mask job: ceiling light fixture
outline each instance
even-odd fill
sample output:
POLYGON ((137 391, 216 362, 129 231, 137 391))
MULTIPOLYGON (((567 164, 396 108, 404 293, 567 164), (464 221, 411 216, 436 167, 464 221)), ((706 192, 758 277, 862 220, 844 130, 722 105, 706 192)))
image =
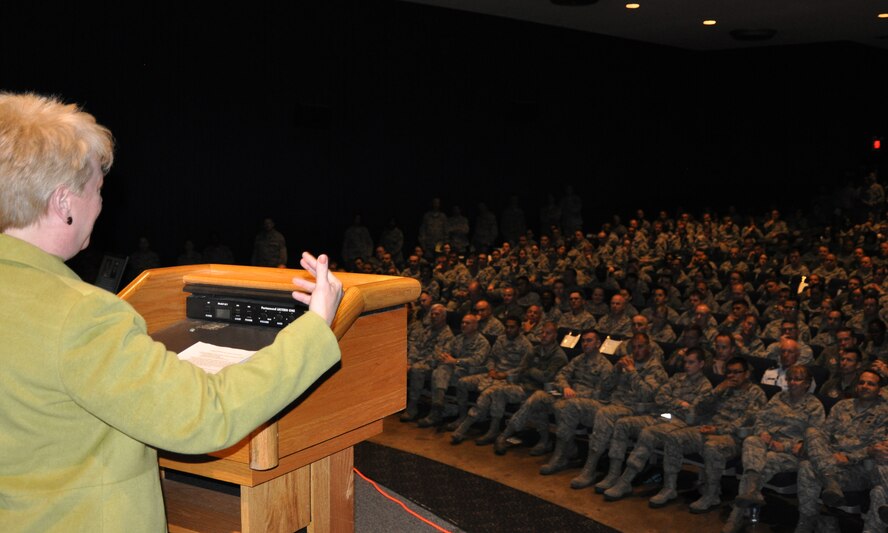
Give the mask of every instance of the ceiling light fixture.
POLYGON ((624 6, 628 9, 636 9, 640 8, 640 4, 636 3, 628 3, 624 6))
POLYGON ((712 19, 708 19, 703 21, 703 25, 709 26, 713 26, 716 25, 717 21, 712 19))
POLYGON ((879 18, 884 19, 888 19, 888 13, 880 13, 876 16, 879 18))

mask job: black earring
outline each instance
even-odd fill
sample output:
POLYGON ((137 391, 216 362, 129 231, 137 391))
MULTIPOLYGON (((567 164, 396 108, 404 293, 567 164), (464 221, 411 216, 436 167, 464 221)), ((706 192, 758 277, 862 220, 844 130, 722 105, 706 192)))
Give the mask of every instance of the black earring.
POLYGON ((73 218, 70 216, 68 216, 66 221, 67 223, 67 225, 72 225, 73 221, 73 218))

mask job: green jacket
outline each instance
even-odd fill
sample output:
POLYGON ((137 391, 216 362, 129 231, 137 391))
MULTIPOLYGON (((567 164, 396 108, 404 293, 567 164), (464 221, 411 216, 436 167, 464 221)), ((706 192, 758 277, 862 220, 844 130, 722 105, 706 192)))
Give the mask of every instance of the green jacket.
POLYGON ((273 344, 256 353, 248 362, 230 367, 213 376, 182 360, 146 334, 146 324, 130 305, 110 293, 81 281, 61 260, 21 240, 0 234, 0 483, 0 532, 62 532, 167 531, 155 448, 190 454, 204 453, 229 447, 281 410, 341 358, 335 337, 321 318, 311 311, 280 332, 273 344))

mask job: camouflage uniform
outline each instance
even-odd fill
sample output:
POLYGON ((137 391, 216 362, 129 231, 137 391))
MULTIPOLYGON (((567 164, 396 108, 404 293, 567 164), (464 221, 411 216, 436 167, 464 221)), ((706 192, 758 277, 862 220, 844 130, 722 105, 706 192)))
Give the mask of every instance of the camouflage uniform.
POLYGON ((276 267, 287 262, 287 252, 285 239, 283 235, 275 229, 264 230, 255 237, 252 259, 252 265, 259 266, 276 267))
POLYGON ((714 388, 697 400, 695 413, 698 425, 711 425, 716 427, 716 433, 703 435, 699 430, 699 426, 692 426, 674 431, 664 435, 664 477, 669 476, 674 480, 681 468, 684 454, 699 453, 703 455, 705 476, 709 490, 716 491, 728 460, 740 453, 740 440, 737 434, 738 430, 752 421, 754 415, 766 402, 766 396, 762 389, 754 384, 748 383, 745 389, 728 388, 718 392, 714 388))
MULTIPOLYGON (((579 475, 571 480, 571 488, 581 488, 591 484, 594 477, 598 460, 610 441, 614 433, 614 427, 618 420, 624 417, 652 414, 656 410, 653 402, 655 394, 662 384, 668 380, 668 376, 659 359, 651 356, 643 363, 636 362, 635 372, 617 371, 617 384, 611 396, 611 403, 607 405, 591 400, 569 401, 557 402, 555 407, 558 424, 557 435, 561 443, 571 439, 577 425, 582 424, 592 427, 592 433, 589 438, 589 449, 585 464, 579 475)), ((557 461, 551 461, 545 468, 549 471, 557 461)))
POLYGON ((506 335, 502 335, 497 338, 486 359, 486 367, 488 372, 469 375, 460 378, 457 384, 457 391, 461 417, 466 415, 464 411, 468 400, 468 392, 473 391, 483 391, 492 386, 505 383, 489 376, 489 371, 505 372, 511 378, 519 372, 519 367, 527 355, 533 351, 533 346, 520 332, 514 339, 510 339, 506 335))
POLYGON ((486 267, 479 269, 477 273, 472 278, 480 284, 485 291, 489 285, 493 282, 497 275, 496 270, 491 266, 486 266, 486 267))
POLYGON ((564 313, 561 310, 557 305, 552 305, 550 309, 546 310, 544 307, 543 312, 543 321, 550 321, 559 324, 564 313))
POLYGON ((697 398, 710 391, 712 387, 705 375, 701 372, 693 376, 689 376, 685 373, 677 373, 657 391, 654 399, 658 412, 649 415, 625 417, 617 422, 610 444, 609 455, 612 461, 622 462, 630 439, 638 436, 636 444, 627 461, 627 466, 640 471, 645 465, 652 452, 660 442, 663 434, 694 423, 693 404, 697 398), (671 413, 672 419, 668 420, 659 416, 660 413, 671 413), (680 405, 682 401, 692 404, 690 408, 685 408, 680 405))
POLYGON ((881 520, 878 513, 880 507, 888 506, 888 465, 875 462, 874 467, 871 473, 872 483, 872 487, 869 494, 870 504, 870 509, 868 513, 865 517, 865 523, 873 531, 884 531, 888 528, 888 524, 881 520))
POLYGON ((462 333, 452 338, 443 351, 449 354, 459 361, 455 364, 438 364, 432 373, 432 388, 446 390, 454 377, 462 377, 467 375, 479 373, 480 367, 485 360, 490 349, 490 345, 484 336, 477 331, 468 335, 462 333))
POLYGON ((408 344, 408 401, 407 412, 415 416, 418 401, 425 381, 431 374, 437 363, 439 356, 454 337, 449 327, 445 324, 437 330, 431 326, 424 328, 417 342, 408 344))
MULTIPOLYGON (((825 423, 821 428, 809 428, 805 434, 805 447, 809 460, 800 462, 798 477, 798 491, 799 511, 802 516, 817 516, 819 509, 818 500, 826 477, 834 478, 843 489, 864 489, 874 481, 878 484, 880 480, 870 480, 870 473, 884 474, 885 466, 875 468, 866 448, 888 437, 888 402, 882 397, 878 397, 868 406, 857 399, 845 399, 833 406, 825 423), (839 464, 832 455, 839 451, 848 457, 848 464, 839 464)), ((875 531, 878 517, 874 511, 878 506, 872 505, 864 523, 875 531)))
POLYGON ((471 281, 471 276, 467 268, 462 263, 457 263, 439 275, 439 283, 444 287, 449 289, 453 292, 460 290, 467 290, 468 286, 471 281))
POLYGON ((519 367, 509 378, 507 383, 500 382, 484 390, 479 397, 474 407, 469 410, 469 417, 475 420, 483 418, 489 413, 491 420, 491 429, 485 437, 491 439, 499 433, 499 425, 504 413, 506 405, 510 403, 519 403, 525 400, 530 393, 542 391, 544 385, 552 380, 556 374, 567 362, 567 357, 558 345, 554 344, 548 346, 538 345, 526 354, 519 367))
POLYGON ((589 440, 590 452, 600 453, 606 448, 612 436, 614 424, 619 417, 648 414, 654 410, 653 400, 657 389, 669 379, 660 361, 651 357, 643 363, 636 363, 636 372, 615 371, 616 384, 609 403, 590 398, 578 398, 557 401, 554 407, 558 424, 556 434, 559 439, 572 439, 576 428, 582 425, 594 428, 589 440))
MULTIPOLYGON (((769 322, 762 331, 760 335, 761 337, 766 338, 779 339, 781 336, 781 328, 784 321, 782 317, 769 322)), ((798 339, 802 343, 810 344, 811 338, 810 329, 806 323, 800 320, 797 323, 799 332, 798 339)))
MULTIPOLYGON (((773 385, 779 387, 784 391, 788 390, 788 385, 786 371, 783 367, 779 367, 775 368, 770 368, 763 373, 760 383, 768 385, 773 385)), ((813 393, 816 387, 816 383, 812 380, 808 391, 813 393)))
POLYGON ((567 312, 562 314, 558 323, 558 328, 566 328, 577 331, 584 331, 590 329, 595 329, 596 325, 596 320, 590 313, 582 309, 579 314, 575 314, 572 312, 567 312))
MULTIPOLYGON (((613 383, 614 373, 612 364, 600 353, 596 352, 590 355, 582 354, 574 358, 559 370, 554 381, 558 390, 562 391, 568 387, 573 388, 577 393, 578 397, 598 400, 606 397, 613 383)), ((507 431, 510 435, 519 432, 529 422, 538 428, 546 428, 548 423, 548 417, 556 401, 556 397, 544 391, 537 391, 530 396, 510 419, 507 431)))
POLYGON ((489 316, 491 317, 485 320, 479 320, 478 325, 478 330, 484 335, 490 335, 498 337, 505 333, 505 328, 502 322, 494 316, 489 316))
POLYGON ((782 472, 793 472, 798 469, 799 459, 792 451, 797 444, 803 441, 808 428, 822 426, 825 418, 823 405, 816 397, 809 393, 805 394, 799 401, 793 402, 788 391, 782 391, 773 396, 768 404, 757 413, 752 433, 743 441, 742 452, 742 460, 744 472, 740 482, 740 492, 738 499, 742 506, 762 503, 761 491, 762 485, 768 481, 776 474, 782 472), (780 442, 784 451, 773 451, 759 436, 763 433, 768 433, 771 437, 771 442, 780 442))
POLYGON ((764 343, 758 335, 753 335, 749 337, 745 337, 741 336, 739 342, 735 337, 735 342, 737 343, 736 354, 743 357, 764 357, 763 353, 765 349, 764 343))
MULTIPOLYGON (((814 363, 813 350, 809 345, 800 340, 797 341, 799 349, 799 355, 797 361, 798 364, 803 365, 809 365, 814 363)), ((764 352, 761 352, 756 355, 775 361, 780 361, 780 341, 778 340, 768 345, 764 352)))
MULTIPOLYGON (((651 338, 649 338, 648 348, 651 357, 658 359, 662 361, 665 359, 663 350, 657 342, 651 338)), ((631 356, 633 352, 632 342, 628 340, 621 343, 617 348, 614 354, 615 357, 631 356)))
POLYGON ((544 323, 543 320, 539 320, 529 331, 524 331, 523 328, 524 323, 522 321, 522 331, 529 341, 534 344, 538 344, 540 341, 540 336, 542 332, 542 328, 544 323))
POLYGON ((437 245, 446 240, 447 236, 446 223, 447 225, 447 218, 446 214, 438 210, 430 210, 424 214, 419 230, 418 240, 427 255, 433 255, 437 245))
POLYGON ((627 337, 631 335, 632 331, 632 324, 631 319, 628 314, 624 313, 616 318, 609 313, 605 315, 598 321, 597 328, 601 335, 606 336, 616 336, 627 337))

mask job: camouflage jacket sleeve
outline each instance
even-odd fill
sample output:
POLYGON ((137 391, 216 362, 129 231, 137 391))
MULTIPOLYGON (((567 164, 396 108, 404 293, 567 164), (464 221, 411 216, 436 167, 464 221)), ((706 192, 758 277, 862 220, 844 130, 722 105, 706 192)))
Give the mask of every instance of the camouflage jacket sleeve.
POLYGON ((720 406, 719 411, 712 422, 717 426, 717 434, 737 436, 739 428, 751 425, 755 415, 767 402, 766 394, 758 385, 752 384, 744 391, 733 390, 734 394, 726 394, 724 403, 720 406))
POLYGON ((554 381, 557 387, 562 391, 568 387, 575 388, 571 380, 573 376, 578 370, 578 366, 584 362, 584 356, 580 355, 572 359, 557 372, 554 381))
POLYGON ((849 399, 838 402, 831 410, 823 431, 836 442, 835 449, 844 453, 852 463, 859 463, 868 457, 868 446, 886 438, 886 426, 888 426, 888 402, 881 400, 868 409, 858 413, 856 400, 849 399))
POLYGON ((711 383, 701 374, 699 379, 694 379, 683 373, 675 375, 660 387, 656 393, 654 400, 658 408, 663 411, 678 415, 681 419, 687 422, 691 421, 694 401, 712 388, 711 383), (688 407, 681 406, 682 401, 692 404, 688 407))
POLYGON ((530 353, 525 363, 522 364, 522 374, 524 381, 528 381, 540 387, 554 378, 556 374, 567 362, 567 357, 557 345, 547 357, 536 357, 535 351, 530 353))
POLYGON ((654 395, 661 385, 668 380, 668 376, 662 365, 656 359, 649 359, 644 368, 639 371, 632 372, 630 378, 635 399, 637 403, 650 403, 654 401, 654 395))
POLYGON ((476 334, 469 338, 464 338, 458 354, 451 352, 453 356, 459 359, 459 365, 465 367, 482 367, 490 350, 490 345, 486 338, 480 334, 476 334))

